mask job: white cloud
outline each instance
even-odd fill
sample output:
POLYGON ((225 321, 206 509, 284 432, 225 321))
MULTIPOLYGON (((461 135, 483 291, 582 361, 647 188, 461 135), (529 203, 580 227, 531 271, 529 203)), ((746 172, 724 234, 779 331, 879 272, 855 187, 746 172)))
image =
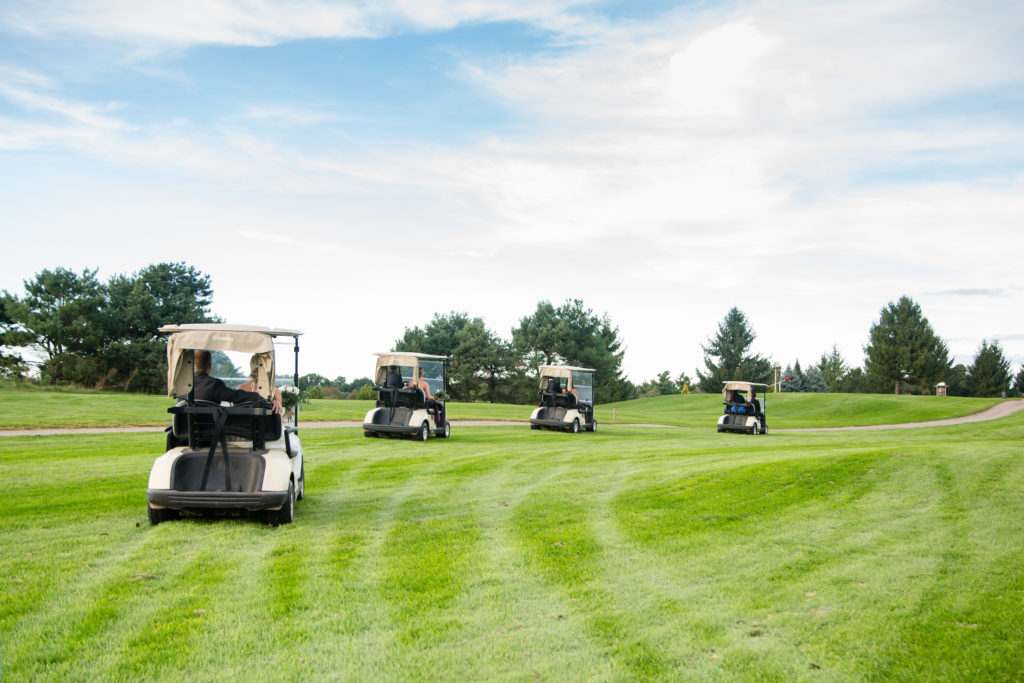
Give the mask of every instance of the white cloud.
POLYGON ((585 0, 525 0, 511 3, 498 0, 474 0, 439 2, 400 0, 360 3, 320 0, 305 0, 296 3, 277 0, 158 0, 147 2, 128 0, 41 0, 33 3, 9 4, 0 9, 0 25, 10 31, 35 35, 77 35, 140 45, 147 51, 207 44, 265 46, 296 40, 331 38, 339 39, 381 37, 399 32, 447 29, 467 22, 522 21, 571 26, 560 14, 566 9, 590 3, 585 0))
MULTIPOLYGON (((751 3, 726 11, 713 7, 680 10, 650 23, 601 24, 572 16, 573 3, 402 3, 358 9, 326 3, 305 3, 303 11, 267 2, 203 4, 203 9, 148 3, 47 3, 0 11, 9 27, 16 18, 23 31, 75 33, 132 42, 262 44, 307 37, 373 35, 451 27, 461 22, 520 18, 570 33, 580 41, 570 49, 491 62, 465 61, 459 74, 521 118, 513 130, 460 148, 425 139, 402 146, 368 139, 344 148, 284 142, 237 119, 200 127, 185 120, 138 128, 111 106, 62 97, 50 79, 29 73, 4 77, 3 95, 20 106, 60 116, 65 124, 6 119, 0 123, 0 147, 63 146, 109 162, 183 178, 238 203, 221 207, 221 224, 238 225, 252 249, 309 252, 315 265, 302 275, 306 291, 334 291, 338 259, 347 279, 376 283, 378 296, 398 300, 400 291, 374 275, 383 240, 410 237, 439 281, 457 280, 459 287, 437 287, 442 294, 389 312, 359 310, 381 345, 401 333, 401 324, 423 324, 433 312, 454 309, 482 315, 502 334, 539 299, 583 298, 594 310, 612 313, 628 344, 627 367, 638 381, 665 369, 659 351, 670 340, 688 360, 673 373, 700 365, 700 345, 731 305, 741 306, 760 334, 757 349, 781 362, 813 362, 836 341, 849 362, 859 363, 868 328, 886 302, 905 294, 919 298, 938 333, 960 339, 954 353, 973 353, 980 339, 1000 333, 1003 319, 1024 305, 1024 292, 1003 286, 1024 244, 1018 225, 1024 212, 1023 124, 1011 116, 973 117, 960 105, 981 91, 998 92, 1024 80, 1022 9, 906 0, 899 2, 751 3), (304 207, 278 215, 286 233, 258 215, 271 200, 304 207), (948 289, 1004 289, 1005 297, 932 297, 948 289), (931 181, 930 172, 945 164, 970 169, 931 181), (550 254, 563 255, 564 266, 552 269, 550 254), (321 199, 323 214, 307 205, 321 199)), ((238 108, 260 124, 338 124, 314 108, 265 101, 238 108)), ((311 301, 301 305, 310 322, 279 321, 315 332, 329 324, 311 301)), ((1008 356, 1024 352, 1012 335, 1006 339, 1008 356)), ((222 295, 233 306, 244 306, 244 293, 222 295)), ((361 372, 325 366, 323 374, 361 372)))

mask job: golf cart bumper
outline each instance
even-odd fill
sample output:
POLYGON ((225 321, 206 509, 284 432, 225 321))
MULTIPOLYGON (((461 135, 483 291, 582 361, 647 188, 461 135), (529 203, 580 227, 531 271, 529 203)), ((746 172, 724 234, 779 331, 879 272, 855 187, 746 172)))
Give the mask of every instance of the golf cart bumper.
POLYGON ((742 425, 727 425, 719 424, 717 429, 720 432, 752 433, 756 426, 742 425))
POLYGON ((567 429, 571 424, 571 422, 567 422, 560 420, 551 420, 547 419, 531 418, 529 424, 547 428, 567 429))
POLYGON ((364 422, 362 426, 363 430, 369 432, 375 432, 388 434, 409 435, 415 435, 419 430, 419 425, 401 425, 377 424, 364 422))
POLYGON ((289 491, 231 492, 201 491, 181 491, 162 489, 147 489, 147 499, 151 506, 179 510, 187 509, 220 510, 242 510, 253 511, 279 508, 287 502, 289 491))

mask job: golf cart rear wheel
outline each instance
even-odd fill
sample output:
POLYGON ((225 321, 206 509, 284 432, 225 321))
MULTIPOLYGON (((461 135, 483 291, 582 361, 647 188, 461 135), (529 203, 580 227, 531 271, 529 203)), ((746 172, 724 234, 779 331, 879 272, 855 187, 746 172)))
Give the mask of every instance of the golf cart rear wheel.
POLYGON ((541 428, 541 426, 539 425, 535 425, 531 424, 530 426, 531 430, 540 430, 541 428))
POLYGON ((440 438, 444 438, 446 439, 450 437, 450 423, 446 421, 439 435, 440 438))
POLYGON ((296 495, 296 500, 299 501, 303 500, 304 496, 304 485, 305 481, 304 472, 304 462, 300 470, 299 486, 296 495))
POLYGON ((587 426, 587 431, 592 432, 596 432, 597 430, 597 424, 596 419, 592 419, 591 423, 587 426))
POLYGON ((416 440, 424 442, 428 440, 430 432, 430 430, 428 422, 424 421, 416 435, 416 440))
POLYGON ((570 432, 574 434, 578 433, 580 429, 580 423, 578 419, 574 418, 573 422, 571 424, 570 428, 570 432))
POLYGON ((292 523, 294 519, 295 488, 294 481, 290 481, 289 484, 288 494, 285 502, 279 510, 271 510, 266 513, 267 517, 267 522, 275 526, 292 523))
POLYGON ((148 516, 151 524, 156 525, 166 521, 170 521, 179 517, 179 511, 167 508, 154 508, 147 504, 148 512, 148 516))

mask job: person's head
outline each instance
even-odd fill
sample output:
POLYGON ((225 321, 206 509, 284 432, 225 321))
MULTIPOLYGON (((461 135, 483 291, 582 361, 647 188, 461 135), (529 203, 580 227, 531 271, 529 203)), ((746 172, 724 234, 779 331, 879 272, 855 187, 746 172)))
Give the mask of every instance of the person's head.
POLYGON ((194 350, 194 372, 209 373, 212 368, 212 354, 206 350, 194 350))
POLYGON ((388 367, 388 371, 390 372, 397 373, 398 369, 399 368, 395 365, 389 365, 388 367))
POLYGON ((423 378, 423 369, 422 367, 418 367, 416 371, 416 378, 422 380, 423 378))
POLYGON ((756 399, 757 395, 755 390, 754 392, 753 389, 750 394, 750 399, 752 400, 756 399))

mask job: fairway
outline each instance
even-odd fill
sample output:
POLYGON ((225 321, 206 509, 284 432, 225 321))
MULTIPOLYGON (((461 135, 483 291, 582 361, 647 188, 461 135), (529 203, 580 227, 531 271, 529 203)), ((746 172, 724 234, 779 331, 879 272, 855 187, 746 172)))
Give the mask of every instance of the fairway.
MULTIPOLYGON (((902 396, 859 394, 769 394, 767 401, 768 428, 799 428, 901 423, 945 419, 979 412, 998 403, 998 399, 923 396, 902 396)), ((167 408, 174 402, 165 396, 88 391, 58 391, 46 389, 0 387, 0 430, 83 427, 160 426, 168 424, 167 408)), ((597 405, 595 412, 599 424, 641 423, 706 428, 713 428, 723 408, 720 394, 692 395, 670 395, 597 405)), ((448 415, 453 422, 477 420, 527 422, 533 409, 532 405, 448 402, 448 415)), ((301 422, 361 421, 375 401, 345 400, 315 400, 301 409, 301 422)))
POLYGON ((753 438, 697 430, 612 427, 574 437, 516 427, 461 428, 450 441, 411 442, 363 438, 358 429, 305 430, 308 486, 292 526, 272 528, 245 519, 179 521, 151 527, 145 517, 145 482, 153 458, 162 448, 162 435, 12 437, 0 440, 0 477, 11 485, 0 513, 0 631, 6 680, 237 679, 700 680, 704 678, 790 680, 915 679, 1010 680, 1024 669, 1019 616, 1024 596, 1024 466, 1019 456, 1024 414, 993 422, 942 428, 864 433, 778 434, 753 438))

